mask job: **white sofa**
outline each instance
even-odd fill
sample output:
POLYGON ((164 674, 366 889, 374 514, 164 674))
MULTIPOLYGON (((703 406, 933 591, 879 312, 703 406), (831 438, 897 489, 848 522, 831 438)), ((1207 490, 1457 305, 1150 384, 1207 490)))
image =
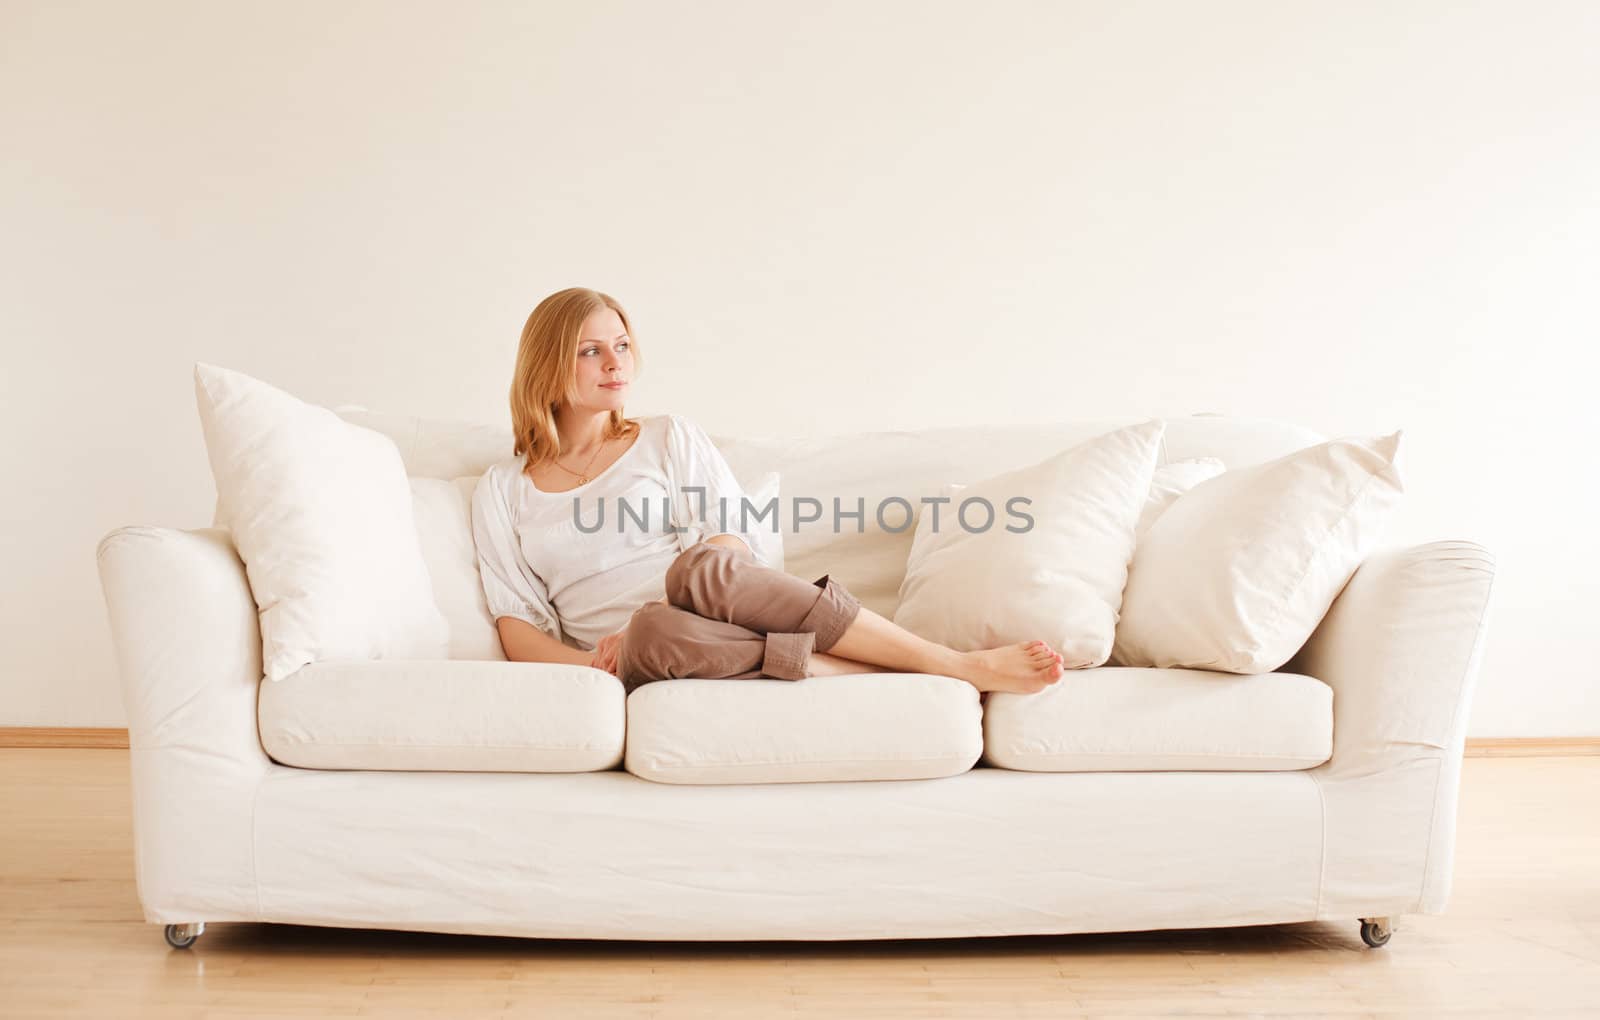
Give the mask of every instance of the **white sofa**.
MULTIPOLYGON (((680 680, 643 686, 626 698, 614 676, 582 667, 505 662, 478 587, 467 510, 473 482, 507 447, 500 430, 340 410, 341 415, 394 437, 406 462, 437 601, 453 626, 450 661, 318 663, 279 683, 263 685, 258 615, 228 532, 125 526, 102 539, 97 558, 123 678, 131 741, 138 889, 146 917, 182 947, 208 922, 259 922, 607 939, 849 939, 1057 933, 1361 919, 1368 944, 1382 944, 1396 914, 1443 911, 1449 895, 1460 760, 1494 566, 1484 549, 1458 540, 1379 552, 1362 565, 1306 647, 1279 673, 1253 677, 1179 670, 1104 669, 1074 672, 1040 696, 979 695, 956 679, 893 674, 783 681, 680 680)), ((892 613, 912 533, 883 531, 871 512, 883 496, 918 497, 1026 464, 1125 422, 1080 422, 1041 427, 955 428, 794 441, 716 439, 746 486, 767 470, 782 472, 783 493, 866 502, 863 533, 816 524, 785 534, 787 570, 808 580, 830 572, 878 612, 892 613)), ((1214 455, 1235 468, 1321 441, 1309 430, 1266 421, 1203 416, 1169 420, 1162 460, 1214 455)))

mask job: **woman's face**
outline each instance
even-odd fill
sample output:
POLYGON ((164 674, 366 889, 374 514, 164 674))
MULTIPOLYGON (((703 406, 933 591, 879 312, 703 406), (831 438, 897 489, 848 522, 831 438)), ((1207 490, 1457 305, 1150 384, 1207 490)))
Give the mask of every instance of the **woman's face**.
POLYGON ((619 315, 611 308, 601 308, 590 315, 583 324, 577 349, 575 371, 577 398, 574 409, 590 411, 622 410, 634 372, 632 344, 619 315))

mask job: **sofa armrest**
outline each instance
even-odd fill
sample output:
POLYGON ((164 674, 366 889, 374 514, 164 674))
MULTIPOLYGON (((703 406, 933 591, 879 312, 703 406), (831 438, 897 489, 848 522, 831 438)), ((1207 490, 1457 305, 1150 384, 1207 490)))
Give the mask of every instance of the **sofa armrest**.
POLYGON ((1310 675, 1332 686, 1335 695, 1332 759, 1319 770, 1329 776, 1354 776, 1380 771, 1422 756, 1461 755, 1471 695, 1481 654, 1495 561, 1485 548, 1469 542, 1449 541, 1375 553, 1358 569, 1311 638, 1285 670, 1310 675))
POLYGON ((124 527, 103 537, 97 551, 98 567, 119 666, 130 738, 137 872, 140 896, 148 920, 170 923, 252 919, 256 913, 251 822, 256 789, 272 765, 261 747, 256 724, 256 693, 262 674, 258 613, 244 570, 227 530, 124 527))
POLYGON ((257 610, 242 564, 225 529, 187 531, 152 527, 124 527, 111 532, 98 544, 97 559, 121 676, 131 747, 188 747, 231 765, 263 765, 267 762, 256 732, 255 700, 261 676, 261 640, 257 610))
POLYGON ((1448 541, 1375 553, 1357 570, 1305 647, 1284 669, 1318 678, 1334 689, 1333 753, 1328 762, 1306 774, 1316 783, 1324 812, 1324 853, 1318 917, 1374 916, 1418 911, 1435 914, 1444 910, 1452 881, 1457 798, 1468 714, 1482 651, 1494 574, 1494 559, 1484 548, 1470 542, 1448 541))

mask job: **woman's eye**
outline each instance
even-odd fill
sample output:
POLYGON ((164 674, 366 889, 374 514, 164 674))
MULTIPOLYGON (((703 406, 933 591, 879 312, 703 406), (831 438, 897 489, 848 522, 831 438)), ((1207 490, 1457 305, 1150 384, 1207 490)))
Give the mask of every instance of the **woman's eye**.
POLYGON ((627 348, 631 346, 628 341, 622 341, 619 345, 620 347, 627 348))

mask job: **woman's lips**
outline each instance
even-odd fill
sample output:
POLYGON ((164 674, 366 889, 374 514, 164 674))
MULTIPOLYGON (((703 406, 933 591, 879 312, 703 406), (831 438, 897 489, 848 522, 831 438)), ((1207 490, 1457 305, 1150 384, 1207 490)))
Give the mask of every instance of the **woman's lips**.
POLYGON ((625 386, 625 382, 620 383, 615 383, 601 384, 602 388, 615 389, 619 389, 625 386))

